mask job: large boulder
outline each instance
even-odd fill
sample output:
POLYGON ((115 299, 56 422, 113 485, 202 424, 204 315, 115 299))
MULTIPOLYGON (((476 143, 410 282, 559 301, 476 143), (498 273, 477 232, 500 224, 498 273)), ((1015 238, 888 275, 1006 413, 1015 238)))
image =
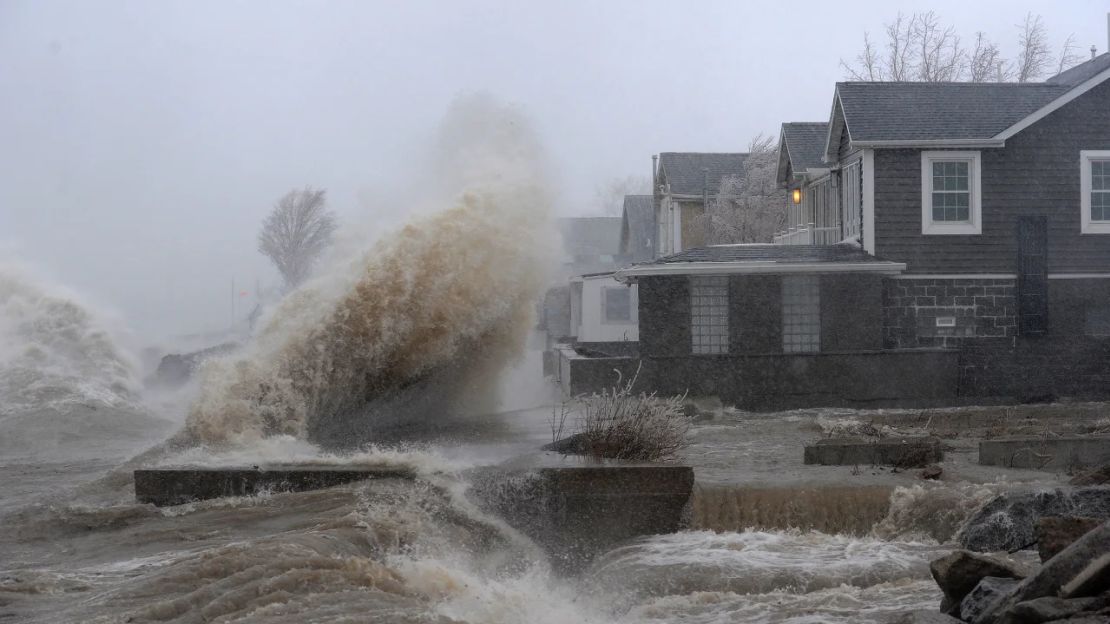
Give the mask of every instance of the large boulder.
POLYGON ((1022 624, 1038 624, 1066 619, 1100 605, 1101 601, 1096 598, 1066 599, 1053 596, 1047 596, 1019 603, 1009 610, 1009 618, 1022 624))
POLYGON ((995 615, 1000 611, 1000 607, 1018 586, 1020 581, 1008 578, 985 577, 977 584, 975 588, 964 597, 960 604, 960 619, 971 624, 988 624, 994 621, 995 615))
MULTIPOLYGON (((1022 581, 1006 599, 999 603, 995 610, 997 624, 1018 624, 1022 621, 1011 612, 1017 604, 1043 597, 1060 595, 1062 589, 1087 570, 1092 563, 1110 552, 1110 522, 1106 522, 1088 533, 1043 564, 1039 570, 1022 581)), ((1077 594, 1085 592, 1075 592, 1070 597, 1085 597, 1077 594)), ((985 622, 996 621, 992 619, 981 620, 985 622)), ((1089 592, 1095 592, 1092 587, 1089 592)))
POLYGON ((1040 558, 1042 562, 1050 559, 1079 538, 1102 523, 1099 518, 1079 517, 1045 517, 1037 520, 1035 524, 1035 537, 1040 558))
POLYGON ((1110 484, 1110 463, 1107 463, 1077 475, 1070 480, 1069 484, 1075 486, 1089 486, 1106 485, 1110 484))
POLYGON ((961 548, 978 552, 1014 551, 1031 547, 1036 543, 1035 524, 1040 518, 1054 516, 1090 517, 1105 521, 1110 518, 1110 487, 1063 487, 1045 490, 1003 493, 985 505, 964 525, 957 538, 961 548))
POLYGON ((958 614, 961 601, 986 577, 1014 579, 1024 579, 1028 574, 1028 570, 1019 563, 1000 557, 960 550, 951 553, 930 563, 931 574, 944 594, 940 610, 945 613, 958 614))

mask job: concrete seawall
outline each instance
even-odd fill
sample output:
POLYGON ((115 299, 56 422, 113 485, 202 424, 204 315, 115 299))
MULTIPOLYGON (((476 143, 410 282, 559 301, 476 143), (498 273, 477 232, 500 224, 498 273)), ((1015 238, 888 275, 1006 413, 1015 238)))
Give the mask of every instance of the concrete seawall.
POLYGON ((688 525, 694 482, 694 469, 685 466, 637 465, 606 465, 531 469, 526 471, 490 470, 476 478, 473 493, 481 506, 505 518, 508 523, 533 539, 548 551, 556 568, 566 572, 581 569, 596 556, 632 538, 678 531, 688 525))
POLYGON ((990 465, 1018 468, 1050 470, 1086 467, 1110 462, 1110 436, 1060 436, 1056 437, 1038 436, 1014 437, 984 440, 979 443, 979 464, 990 465))
POLYGON ((220 468, 176 468, 136 470, 134 476, 136 499, 140 502, 163 506, 178 505, 196 501, 231 496, 249 496, 264 492, 293 492, 319 489, 368 479, 391 478, 410 478, 414 475, 408 470, 385 468, 367 468, 332 466, 269 466, 245 468, 238 467, 220 468))

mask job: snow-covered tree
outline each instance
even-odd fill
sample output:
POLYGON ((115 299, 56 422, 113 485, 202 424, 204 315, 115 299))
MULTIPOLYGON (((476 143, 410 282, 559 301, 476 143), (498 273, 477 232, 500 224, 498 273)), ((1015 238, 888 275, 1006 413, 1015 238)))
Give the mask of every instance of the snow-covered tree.
POLYGON ((706 213, 699 217, 700 226, 704 228, 706 244, 741 243, 770 243, 774 234, 783 228, 786 216, 787 191, 777 185, 777 145, 774 137, 761 134, 751 140, 741 174, 723 177, 716 195, 709 203, 706 213))
POLYGON ((271 259, 281 274, 288 288, 296 287, 307 277, 312 266, 323 250, 329 245, 336 226, 334 214, 326 209, 325 190, 308 187, 301 190, 290 191, 279 200, 270 214, 264 221, 258 236, 258 250, 271 259))

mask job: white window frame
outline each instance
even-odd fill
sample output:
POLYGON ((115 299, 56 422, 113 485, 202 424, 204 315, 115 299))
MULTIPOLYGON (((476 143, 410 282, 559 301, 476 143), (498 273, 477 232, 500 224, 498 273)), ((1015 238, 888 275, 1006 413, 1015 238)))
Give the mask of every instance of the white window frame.
POLYGON ((1081 150, 1080 154, 1081 234, 1110 234, 1110 221, 1092 221, 1092 205, 1091 201, 1092 185, 1092 161, 1110 159, 1110 150, 1081 150))
POLYGON ((980 235, 982 231, 981 174, 981 151, 959 151, 938 150, 921 152, 921 183, 922 235, 980 235), (932 166, 934 162, 969 162, 969 222, 946 222, 933 220, 932 190, 932 166))

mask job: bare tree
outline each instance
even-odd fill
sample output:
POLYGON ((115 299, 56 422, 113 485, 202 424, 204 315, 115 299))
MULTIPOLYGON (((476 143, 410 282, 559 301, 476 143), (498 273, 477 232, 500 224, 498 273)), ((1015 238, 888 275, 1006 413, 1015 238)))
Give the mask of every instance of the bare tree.
POLYGON ((710 202, 705 214, 699 217, 700 226, 704 231, 706 244, 739 243, 757 243, 770 242, 777 231, 781 230, 785 221, 787 192, 777 185, 777 148, 775 137, 760 134, 751 140, 748 149, 749 154, 744 162, 742 174, 729 176, 722 179, 715 198, 710 202))
POLYGON ((1019 52, 1015 77, 1018 82, 1023 83, 1035 80, 1043 75, 1051 62, 1051 51, 1048 44, 1046 31, 1041 16, 1030 13, 1026 17, 1024 23, 1020 25, 1019 46, 1019 52))
POLYGON ((1056 72, 1060 73, 1082 61, 1083 57, 1078 53, 1079 49, 1075 42, 1075 38, 1074 34, 1069 34, 1062 47, 1056 72))
POLYGON ((969 54, 967 67, 968 71, 967 80, 971 82, 1002 82, 1007 80, 1010 74, 1009 63, 1003 57, 998 45, 988 39, 984 33, 980 31, 975 34, 975 46, 969 54))
POLYGON ((944 26, 935 12, 930 11, 911 18, 911 28, 909 41, 915 44, 917 51, 917 79, 926 82, 944 82, 958 80, 964 69, 965 53, 961 46, 960 38, 953 26, 944 26))
POLYGON ((258 250, 271 259, 281 274, 288 288, 293 288, 303 282, 320 253, 329 245, 336 226, 334 214, 325 209, 325 190, 306 187, 301 190, 290 191, 276 203, 272 212, 264 221, 258 236, 258 250))
POLYGON ((1041 17, 1029 14, 1019 27, 1019 54, 1013 61, 1007 60, 996 43, 983 32, 975 33, 973 47, 966 48, 955 26, 944 24, 935 11, 906 15, 899 13, 895 19, 884 26, 886 46, 877 45, 869 33, 865 33, 863 49, 852 64, 841 60, 841 65, 849 79, 867 81, 916 81, 927 82, 960 81, 979 82, 1032 81, 1038 79, 1054 66, 1062 71, 1082 60, 1070 35, 1065 42, 1057 63, 1047 39, 1047 33, 1041 17))
POLYGON ((603 214, 612 215, 622 215, 624 196, 635 194, 652 194, 650 179, 644 176, 630 175, 623 178, 614 178, 598 185, 595 189, 596 202, 603 214))

